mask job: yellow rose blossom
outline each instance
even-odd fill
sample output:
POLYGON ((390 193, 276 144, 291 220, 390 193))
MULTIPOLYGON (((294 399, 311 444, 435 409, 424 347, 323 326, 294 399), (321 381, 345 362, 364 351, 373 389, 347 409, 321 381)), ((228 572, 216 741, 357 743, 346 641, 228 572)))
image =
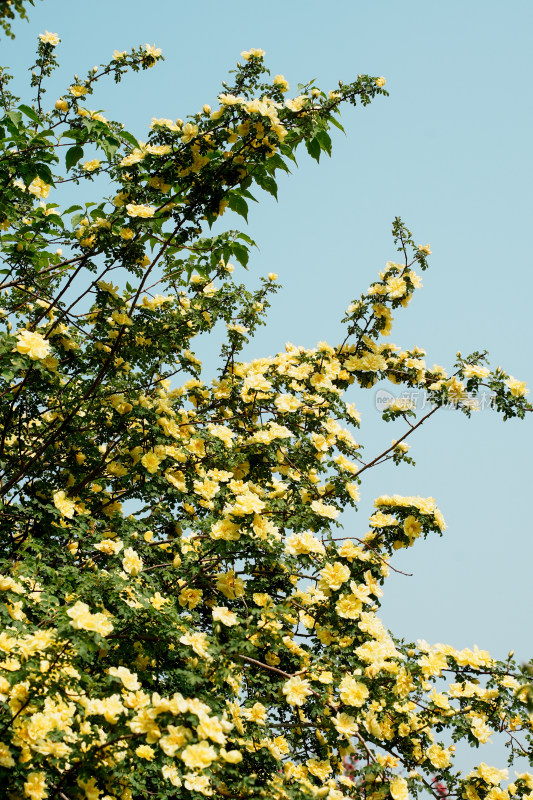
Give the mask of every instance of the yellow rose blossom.
POLYGON ((17 335, 17 342, 15 348, 21 354, 27 355, 33 360, 37 360, 46 358, 50 351, 50 343, 40 333, 27 330, 22 330, 17 335))
POLYGON ((225 625, 228 626, 238 625, 238 621, 237 614, 231 611, 226 607, 221 606, 217 606, 212 609, 213 620, 221 622, 225 625))
POLYGON ((330 505, 326 504, 321 500, 314 500, 311 504, 311 509, 317 514, 326 518, 333 520, 337 518, 340 512, 335 506, 330 505))
POLYGON ((190 646, 196 654, 203 658, 209 658, 209 654, 207 648, 209 643, 205 633, 191 633, 189 634, 185 634, 179 639, 180 643, 190 646))
POLYGON ((69 519, 74 517, 75 511, 75 503, 67 497, 65 491, 61 490, 55 492, 53 495, 53 501, 55 506, 63 516, 69 519))
POLYGON ((49 795, 46 787, 45 772, 30 772, 27 777, 27 779, 24 783, 24 792, 26 797, 30 798, 30 800, 44 800, 49 795))
POLYGON ((148 205, 127 203, 126 209, 130 217, 151 218, 154 216, 156 208, 148 205))
POLYGON ((279 74, 274 77, 273 81, 274 85, 278 87, 283 93, 289 90, 289 84, 283 75, 279 74))
POLYGON ((113 625, 106 615, 102 613, 91 613, 88 605, 81 601, 77 601, 74 606, 68 609, 66 613, 71 619, 71 626, 76 629, 80 629, 99 633, 103 636, 106 636, 113 631, 113 625))
POLYGON ((39 40, 44 43, 52 45, 54 47, 58 45, 60 41, 58 34, 47 31, 46 30, 44 34, 39 34, 39 40))
POLYGON ((97 159, 92 159, 94 160, 87 161, 83 163, 83 169, 87 172, 91 172, 96 170, 100 167, 101 163, 101 161, 97 159))
POLYGON ((157 49, 155 45, 145 44, 144 49, 147 55, 151 56, 152 58, 157 59, 162 55, 162 51, 159 47, 157 49))
POLYGON ((77 98, 83 97, 88 92, 88 88, 86 86, 78 85, 73 85, 69 87, 69 91, 71 95, 77 98))
POLYGON ((297 676, 291 678, 284 683, 282 691, 286 698, 288 704, 295 706, 301 706, 305 704, 308 696, 312 694, 312 690, 309 681, 308 681, 297 676))
POLYGON ((32 194, 36 197, 40 199, 47 198, 50 192, 51 186, 44 181, 39 177, 35 177, 28 187, 28 192, 32 194))
POLYGON ((510 376, 505 382, 505 384, 509 389, 512 395, 516 397, 525 397, 529 392, 526 382, 520 381, 510 376))
POLYGON ((143 570, 143 561, 142 559, 133 548, 127 548, 124 552, 124 557, 122 561, 122 566, 125 572, 135 577, 143 570))
POLYGON ((138 691, 141 687, 136 674, 131 672, 128 668, 121 666, 119 667, 111 667, 106 671, 110 676, 119 678, 124 687, 127 691, 138 691))
POLYGON ((357 681, 352 675, 345 675, 339 686, 340 698, 342 702, 348 705, 359 707, 363 706, 369 695, 368 687, 360 681, 357 681))
POLYGON ((240 763, 243 759, 242 753, 238 750, 234 750, 226 751, 225 749, 221 749, 220 753, 222 757, 226 762, 234 765, 240 763))
POLYGON ((341 585, 350 578, 350 568, 338 561, 331 564, 327 564, 320 572, 322 580, 327 584, 330 589, 335 590, 340 589, 341 585))
POLYGON ((252 48, 248 51, 241 51, 241 57, 247 62, 251 57, 260 58, 264 57, 265 51, 261 49, 257 48, 252 48))
POLYGON ((205 740, 198 743, 189 745, 183 750, 180 757, 188 768, 202 770, 210 767, 212 762, 216 760, 217 756, 216 752, 213 747, 205 740))
POLYGON ((390 793, 393 799, 394 800, 408 800, 409 794, 407 781, 402 777, 397 777, 390 783, 390 793))
POLYGON ((135 750, 135 754, 140 758, 145 760, 152 761, 155 757, 155 752, 153 748, 148 745, 139 745, 135 750))

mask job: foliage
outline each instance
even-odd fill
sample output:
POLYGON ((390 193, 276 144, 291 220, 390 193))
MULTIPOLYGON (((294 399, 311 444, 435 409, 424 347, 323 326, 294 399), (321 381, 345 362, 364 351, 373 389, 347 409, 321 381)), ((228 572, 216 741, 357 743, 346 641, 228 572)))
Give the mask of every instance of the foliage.
POLYGON ((14 38, 11 27, 11 23, 16 17, 17 13, 21 19, 27 19, 27 15, 25 7, 27 3, 32 6, 34 6, 34 0, 0 0, 0 26, 6 34, 12 38, 14 38))
MULTIPOLYGON (((432 497, 378 497, 368 533, 344 537, 338 520, 343 508, 356 508, 365 471, 388 460, 411 463, 406 440, 419 425, 448 403, 470 416, 477 394, 489 388, 504 419, 530 412, 524 383, 485 365, 485 354, 459 357, 452 374, 426 366, 421 348, 402 350, 387 342, 395 311, 407 306, 426 268, 429 246, 418 246, 399 218, 392 229, 400 261, 389 261, 377 281, 347 308, 343 344, 306 349, 288 344, 284 353, 243 363, 239 354, 264 319, 277 278, 272 273, 254 290, 234 280, 231 259, 246 268, 253 241, 243 232, 220 230, 218 219, 228 207, 245 218, 256 186, 276 196, 278 171, 288 171, 300 143, 315 160, 332 149, 329 132, 342 102, 365 105, 384 92, 382 78, 363 76, 327 95, 310 83, 289 101, 284 76, 271 79, 259 50, 248 51, 212 111, 207 105, 187 122, 154 118, 146 144, 86 105, 100 78, 153 67, 162 54, 151 45, 113 55, 112 61, 75 80, 51 108, 44 102, 45 80, 56 66, 57 34, 41 34, 31 81, 36 97, 24 104, 11 95, 3 72, 0 135, 2 322, 0 341, 1 590, 3 631, 0 635, 0 780, 9 798, 168 798, 213 796, 236 798, 405 798, 426 791, 442 797, 442 779, 449 792, 474 800, 507 798, 503 772, 483 764, 466 778, 454 767, 454 741, 464 740, 476 748, 496 733, 507 735, 511 759, 530 743, 530 716, 520 691, 525 680, 511 658, 501 663, 482 650, 403 643, 388 633, 376 614, 392 554, 421 537, 444 532, 445 522, 432 497), (426 390, 433 406, 420 420, 406 401, 396 401, 383 411, 384 421, 405 419, 406 433, 382 453, 367 458, 356 434, 361 417, 345 396, 351 386, 369 389, 382 379, 426 390), (219 371, 211 384, 192 348, 194 340, 221 335, 219 371), (63 208, 64 184, 73 184, 81 203, 63 208), (102 192, 110 183, 114 191, 98 203, 86 202, 87 192, 102 192), (346 776, 343 759, 352 754, 355 773, 346 776)), ((518 797, 530 795, 533 778, 524 774, 509 791, 518 797)))

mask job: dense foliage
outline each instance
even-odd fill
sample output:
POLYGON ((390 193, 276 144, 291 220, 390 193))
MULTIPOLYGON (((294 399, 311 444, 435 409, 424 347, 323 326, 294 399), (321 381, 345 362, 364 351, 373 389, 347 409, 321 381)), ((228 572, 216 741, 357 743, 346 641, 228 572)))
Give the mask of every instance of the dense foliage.
POLYGON ((477 746, 500 734, 508 740, 511 758, 531 751, 530 719, 520 672, 511 658, 500 663, 483 650, 396 641, 376 615, 393 552, 446 528, 434 498, 381 496, 367 525, 344 537, 340 523, 343 508, 357 508, 367 470, 384 462, 409 463, 407 437, 445 404, 470 415, 480 392, 489 390, 504 419, 530 412, 525 384, 499 369, 490 371, 481 352, 458 360, 449 376, 442 367, 427 368, 421 348, 402 349, 388 342, 394 313, 409 305, 431 250, 416 243, 399 218, 393 224, 395 255, 360 298, 347 298, 346 339, 336 347, 320 342, 314 350, 287 344, 285 352, 245 363, 239 354, 264 319, 278 276, 270 274, 255 291, 235 280, 233 261, 246 268, 252 241, 245 233, 222 229, 218 219, 228 207, 245 218, 254 186, 276 195, 276 173, 288 169, 301 142, 315 160, 332 149, 328 131, 344 101, 365 106, 384 92, 384 79, 364 76, 327 94, 309 83, 291 100, 284 76, 270 77, 260 50, 247 51, 214 110, 207 106, 187 121, 154 118, 145 144, 89 106, 97 81, 154 66, 162 54, 153 45, 114 54, 110 62, 74 80, 51 105, 45 101, 46 80, 56 66, 57 34, 41 34, 31 80, 35 95, 27 104, 10 95, 7 72, 1 74, 0 164, 1 326, 0 333, 1 496, 0 781, 9 798, 113 800, 192 797, 405 799, 422 791, 480 800, 530 796, 533 776, 524 773, 505 790, 506 771, 484 764, 465 777, 453 764, 456 740, 477 746), (365 456, 359 413, 344 395, 384 380, 427 391, 431 408, 422 418, 402 399, 383 410, 384 421, 405 419, 405 433, 384 452, 365 456), (221 339, 218 373, 211 383, 193 347, 205 335, 221 339), (66 183, 82 200, 64 209, 66 183), (85 203, 88 189, 104 199, 85 203))

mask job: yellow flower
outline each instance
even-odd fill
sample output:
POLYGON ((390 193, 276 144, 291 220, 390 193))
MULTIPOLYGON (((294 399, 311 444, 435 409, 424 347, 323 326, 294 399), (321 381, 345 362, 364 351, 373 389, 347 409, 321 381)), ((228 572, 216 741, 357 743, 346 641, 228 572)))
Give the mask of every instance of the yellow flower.
POLYGON ((386 79, 383 77, 379 77, 375 80, 375 84, 380 88, 384 86, 386 82, 386 79))
POLYGON ((55 33, 47 32, 46 30, 44 34, 39 34, 39 38, 41 42, 51 45, 55 47, 59 44, 60 40, 59 36, 55 33))
POLYGON ((124 557, 122 561, 122 565, 125 572, 135 577, 143 570, 143 561, 133 548, 127 548, 124 552, 124 557))
POLYGON ((77 601, 74 606, 68 609, 66 613, 72 620, 70 624, 74 628, 97 632, 103 636, 107 636, 114 629, 112 624, 105 614, 101 613, 92 614, 87 604, 81 601, 77 601))
POLYGON ((422 526, 420 522, 414 517, 411 515, 405 519, 403 524, 404 532, 412 543, 415 539, 420 536, 422 530, 422 526))
POLYGON ((362 608, 362 601, 354 594, 344 594, 338 600, 335 607, 336 612, 341 618, 350 619, 357 619, 361 612, 362 608))
POLYGON ((222 758, 227 762, 232 764, 236 764, 241 762, 243 758, 241 752, 236 750, 226 751, 223 747, 220 751, 222 758))
POLYGON ((429 244, 425 244, 427 245, 418 245, 418 250, 426 255, 430 255, 432 252, 429 244))
POLYGON ((1 742, 0 747, 0 766, 8 768, 15 767, 16 763, 12 756, 10 748, 1 742))
POLYGON ((204 633, 188 633, 190 634, 185 634, 179 639, 180 643, 190 646, 196 654, 203 658, 210 658, 208 652, 207 648, 209 644, 207 637, 204 633))
POLYGON ((212 762, 216 760, 217 756, 216 752, 213 747, 205 740, 198 743, 187 746, 181 754, 181 758, 189 769, 204 769, 209 767, 212 762))
POLYGON ((53 503, 63 516, 69 519, 73 518, 75 511, 75 503, 67 497, 65 491, 61 490, 62 491, 56 491, 53 495, 53 503))
POLYGON ((406 780, 402 777, 397 777, 390 783, 390 793, 394 800, 408 800, 409 793, 408 792, 408 785, 406 780))
POLYGON ((88 89, 86 86, 76 85, 71 85, 69 89, 70 94, 77 98, 83 97, 87 93, 88 89))
POLYGON ((391 299, 395 299, 403 297, 407 291, 407 286, 403 278, 395 276, 388 278, 386 286, 387 286, 387 293, 391 299))
POLYGON ((144 455, 141 459, 141 463, 147 470, 149 473, 153 474, 157 471, 161 461, 152 450, 144 455))
POLYGON ((130 217, 135 217, 150 218, 154 216, 155 212, 155 208, 151 206, 147 205, 139 204, 134 204, 130 203, 126 205, 126 209, 130 217))
POLYGON ((119 51, 115 49, 113 52, 113 59, 116 60, 120 60, 126 57, 127 53, 127 51, 119 51))
POLYGON ((181 785, 181 780, 178 773, 177 768, 173 765, 164 765, 162 768, 162 774, 165 779, 170 781, 175 787, 179 788, 181 785))
POLYGON ((494 785, 498 785, 502 781, 508 779, 508 770, 504 768, 505 769, 500 770, 495 767, 489 766, 485 763, 481 762, 477 769, 477 774, 487 782, 494 785))
POLYGON ((153 760, 155 756, 155 752, 153 748, 148 745, 141 745, 136 748, 135 753, 138 757, 149 761, 153 760))
POLYGON ((119 667, 111 667, 106 671, 110 676, 119 678, 121 681, 125 689, 129 691, 138 691, 141 687, 136 674, 131 672, 128 668, 121 666, 119 667))
POLYGON ((311 774, 317 777, 321 780, 325 780, 327 776, 331 773, 332 769, 330 762, 326 760, 320 761, 313 759, 308 759, 306 762, 306 766, 311 774))
POLYGON ((33 360, 45 359, 50 350, 50 344, 40 333, 27 330, 22 330, 17 335, 17 343, 15 348, 19 353, 27 355, 33 360))
POLYGON ((316 500, 311 503, 311 508, 315 513, 319 515, 333 520, 337 518, 340 512, 335 506, 326 504, 321 500, 316 500))
POLYGON ((521 397, 526 396, 529 392, 526 382, 520 381, 512 376, 509 376, 509 379, 505 381, 505 384, 509 389, 512 395, 516 397, 521 397))
POLYGON ((358 729, 355 718, 343 712, 336 715, 332 720, 336 730, 339 734, 348 738, 354 736, 358 729))
POLYGON ((242 709, 242 713, 244 717, 248 720, 257 724, 264 725, 266 721, 267 715, 267 710, 263 704, 257 702, 251 707, 242 709))
POLYGON ((100 542, 93 547, 107 555, 115 555, 119 553, 123 546, 123 542, 120 540, 109 539, 105 539, 100 542))
POLYGON ((31 798, 31 800, 43 800, 47 797, 48 793, 46 790, 45 773, 43 772, 30 772, 28 776, 27 780, 24 784, 24 790, 25 796, 31 798))
POLYGON ((295 706, 304 706, 308 696, 312 694, 312 692, 309 681, 308 681, 297 676, 289 679, 283 686, 282 690, 286 697, 288 704, 295 706))
POLYGON ((265 51, 261 49, 257 48, 252 48, 248 51, 242 51, 241 56, 245 61, 249 61, 250 57, 261 58, 265 55, 265 51))
POLYGON ((341 585, 350 578, 350 568, 338 561, 333 564, 327 564, 320 572, 323 581, 327 584, 330 589, 335 590, 340 589, 341 585))
POLYGON ((192 773, 188 773, 184 776, 185 780, 185 789, 189 792, 197 792, 209 796, 213 794, 213 791, 210 785, 210 780, 208 775, 199 775, 192 773))
POLYGON ((48 197, 51 187, 50 185, 46 183, 40 178, 36 176, 28 187, 28 191, 39 199, 43 199, 48 197))
POLYGON ((83 169, 88 172, 91 172, 99 168, 101 164, 101 161, 97 159, 92 159, 94 160, 87 161, 83 163, 83 169))
POLYGON ((283 75, 279 74, 275 76, 273 81, 274 85, 278 87, 280 91, 285 92, 289 90, 289 84, 283 75))
POLYGON ((236 613, 231 611, 227 607, 219 606, 215 606, 212 610, 213 620, 222 622, 224 625, 229 626, 238 625, 238 619, 236 613))
POLYGON ((450 752, 442 748, 438 744, 434 744, 427 749, 427 756, 434 767, 439 770, 449 766, 451 761, 450 752))
POLYGON ((340 698, 342 702, 348 705, 359 707, 363 706, 369 695, 369 691, 367 687, 364 683, 357 681, 350 675, 346 675, 342 680, 339 687, 340 691, 340 698))
POLYGON ((163 51, 159 48, 157 48, 153 45, 145 44, 144 48, 147 55, 151 56, 152 58, 156 59, 160 57, 163 51))

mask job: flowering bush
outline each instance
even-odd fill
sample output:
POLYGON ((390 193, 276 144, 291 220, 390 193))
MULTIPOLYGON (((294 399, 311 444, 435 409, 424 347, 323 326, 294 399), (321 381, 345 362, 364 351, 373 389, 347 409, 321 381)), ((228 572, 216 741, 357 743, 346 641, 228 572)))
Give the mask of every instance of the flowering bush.
POLYGON ((1 74, 0 165, 1 322, 0 341, 1 485, 0 782, 7 798, 117 800, 214 796, 233 798, 405 798, 424 789, 439 798, 444 791, 473 800, 530 796, 533 776, 524 774, 504 790, 505 771, 482 763, 466 777, 455 766, 452 739, 478 746, 501 734, 508 739, 511 755, 530 751, 530 720, 519 671, 513 661, 498 662, 483 650, 398 642, 376 616, 392 553, 446 527, 434 498, 382 496, 359 537, 342 536, 342 509, 357 506, 367 470, 389 459, 410 463, 407 439, 420 424, 450 402, 470 416, 477 392, 488 386, 504 419, 530 412, 525 385, 499 368, 491 371, 480 353, 458 360, 450 376, 440 367, 427 368, 420 347, 405 351, 387 342, 395 312, 408 305, 428 264, 429 245, 417 245, 399 218, 392 230, 400 261, 389 261, 374 283, 347 307, 344 342, 310 349, 287 344, 285 352, 245 363, 239 354, 264 319, 278 277, 272 273, 253 291, 235 280, 232 260, 246 268, 253 240, 237 230, 210 231, 227 207, 244 217, 255 187, 275 195, 277 171, 287 170, 299 143, 317 160, 332 149, 328 131, 342 102, 365 105, 384 92, 384 78, 364 76, 327 94, 311 83, 290 100, 284 76, 269 77, 261 50, 247 50, 214 110, 207 106, 187 121, 154 118, 145 143, 89 107, 97 81, 154 66, 162 55, 153 45, 114 54, 110 62, 74 80, 50 106, 44 99, 46 79, 56 67, 57 33, 41 34, 31 80, 36 95, 27 105, 10 95, 6 71, 1 74), (433 407, 420 419, 403 403, 385 408, 384 420, 405 419, 407 432, 381 454, 364 456, 359 413, 344 397, 350 388, 368 389, 382 379, 428 391, 433 407), (218 375, 210 382, 192 346, 222 330, 218 375), (83 202, 84 188, 104 175, 113 192, 96 204, 83 202), (81 202, 64 209, 64 183, 75 183, 81 202), (351 756, 356 779, 345 774, 344 759, 351 756))

